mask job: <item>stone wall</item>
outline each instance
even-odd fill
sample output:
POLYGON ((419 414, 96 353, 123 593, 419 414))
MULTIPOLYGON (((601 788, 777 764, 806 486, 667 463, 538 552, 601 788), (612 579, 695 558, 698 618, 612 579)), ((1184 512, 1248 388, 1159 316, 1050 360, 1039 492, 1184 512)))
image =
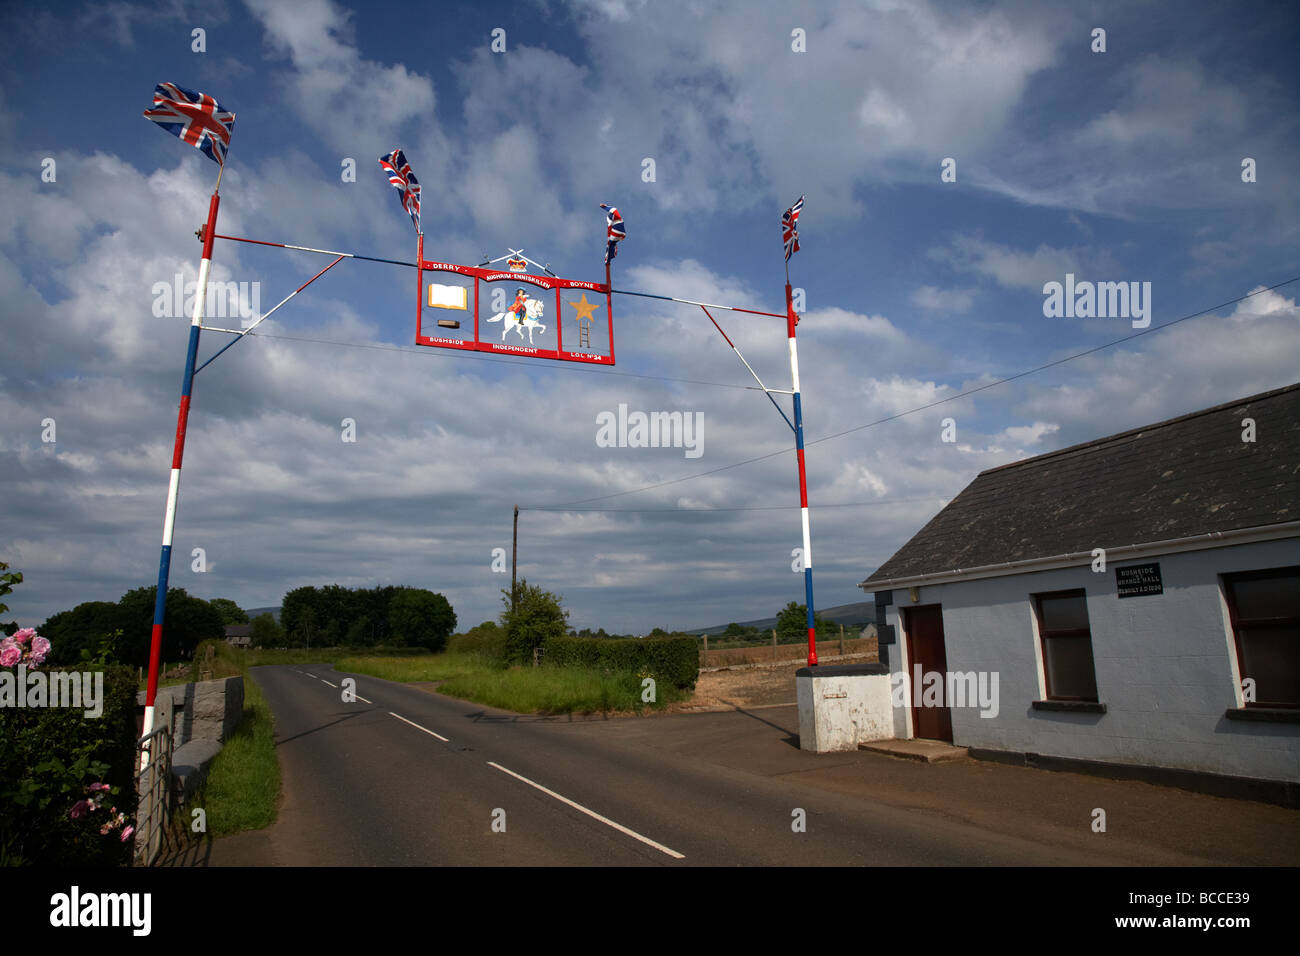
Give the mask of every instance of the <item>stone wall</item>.
MULTIPOLYGON (((230 737, 242 716, 244 696, 243 677, 226 678, 160 688, 157 693, 156 716, 161 720, 167 710, 171 712, 172 748, 178 748, 193 740, 207 740, 222 744, 230 737)), ((144 692, 137 697, 140 705, 144 705, 144 692)))

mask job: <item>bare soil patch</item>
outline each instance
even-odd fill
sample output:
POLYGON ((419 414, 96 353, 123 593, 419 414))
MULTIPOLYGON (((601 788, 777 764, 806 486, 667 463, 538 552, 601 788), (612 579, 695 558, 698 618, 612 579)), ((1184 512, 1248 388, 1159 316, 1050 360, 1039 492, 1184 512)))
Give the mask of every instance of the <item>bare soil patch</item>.
MULTIPOLYGON (((802 656, 799 660, 765 666, 738 666, 700 672, 694 695, 690 700, 671 705, 664 710, 670 713, 684 713, 729 710, 738 708, 796 703, 795 674, 806 662, 802 656)), ((846 643, 846 652, 852 644, 868 645, 868 653, 842 658, 819 654, 821 664, 872 662, 878 659, 876 642, 873 638, 868 641, 846 643)))

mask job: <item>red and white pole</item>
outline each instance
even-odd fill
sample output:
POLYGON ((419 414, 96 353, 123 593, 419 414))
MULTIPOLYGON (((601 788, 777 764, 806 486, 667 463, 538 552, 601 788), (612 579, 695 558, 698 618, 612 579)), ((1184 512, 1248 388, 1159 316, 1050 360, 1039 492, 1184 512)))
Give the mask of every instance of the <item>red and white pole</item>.
POLYGON ((795 434, 800 496, 803 545, 803 560, 806 596, 806 622, 808 634, 808 653, 807 664, 812 667, 817 664, 811 553, 810 530, 799 372, 796 341, 796 326, 798 319, 793 309, 792 288, 788 280, 785 287, 786 299, 788 342, 791 367, 795 434))
MULTIPOLYGON (((144 737, 154 730, 155 704, 175 520, 178 502, 180 476, 198 347, 219 204, 219 189, 214 189, 203 233, 203 245, 182 386, 164 522, 154 618, 152 629, 149 671, 143 729, 144 737)), ((149 753, 147 747, 142 754, 140 770, 148 765, 149 753)))

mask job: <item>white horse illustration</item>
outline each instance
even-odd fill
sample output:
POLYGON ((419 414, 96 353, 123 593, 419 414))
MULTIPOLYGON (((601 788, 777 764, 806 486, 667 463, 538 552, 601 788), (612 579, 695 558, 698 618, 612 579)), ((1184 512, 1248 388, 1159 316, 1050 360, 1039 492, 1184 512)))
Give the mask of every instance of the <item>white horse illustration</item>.
POLYGON ((504 321, 502 340, 504 342, 506 336, 512 329, 518 332, 522 340, 525 327, 528 332, 528 344, 533 345, 532 333, 534 329, 538 329, 543 335, 546 331, 546 326, 536 321, 544 315, 544 303, 540 300, 529 298, 525 305, 525 317, 521 322, 513 312, 499 313, 486 321, 491 322, 504 321))

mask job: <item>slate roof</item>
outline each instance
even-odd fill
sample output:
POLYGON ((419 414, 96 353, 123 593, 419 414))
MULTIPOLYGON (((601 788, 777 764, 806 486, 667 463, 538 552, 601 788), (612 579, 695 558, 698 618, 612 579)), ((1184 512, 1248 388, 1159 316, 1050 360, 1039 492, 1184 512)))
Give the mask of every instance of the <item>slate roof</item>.
POLYGON ((869 589, 874 583, 1026 560, 1275 524, 1300 519, 1300 385, 1296 384, 983 472, 893 556, 859 586, 869 589), (1243 418, 1255 419, 1256 442, 1242 442, 1243 418))

